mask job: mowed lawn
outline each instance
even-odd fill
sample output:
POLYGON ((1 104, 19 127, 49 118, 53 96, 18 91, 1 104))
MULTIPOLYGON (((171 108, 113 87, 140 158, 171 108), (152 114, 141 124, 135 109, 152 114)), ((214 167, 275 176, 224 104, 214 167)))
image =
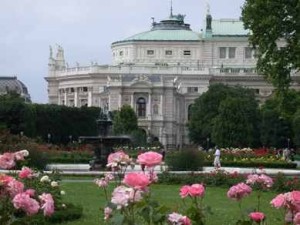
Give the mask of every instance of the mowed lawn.
MULTIPOLYGON (((80 220, 64 223, 66 225, 96 225, 103 224, 103 213, 100 208, 105 206, 105 201, 104 192, 92 182, 81 182, 74 181, 70 182, 61 182, 62 189, 66 191, 65 200, 83 206, 84 214, 80 220)), ((237 202, 227 198, 226 194, 228 190, 227 188, 215 187, 207 187, 204 199, 204 204, 211 207, 212 214, 207 214, 206 225, 234 225, 236 221, 240 216, 239 210, 237 202)), ((179 190, 181 186, 177 185, 156 185, 151 186, 152 196, 162 204, 166 205, 175 211, 179 208, 183 208, 183 202, 179 195, 179 190)), ((267 225, 282 225, 284 216, 283 211, 272 208, 269 203, 277 194, 273 192, 264 192, 262 195, 261 211, 264 212, 267 218, 267 225)), ((256 194, 254 191, 250 196, 246 197, 242 202, 243 209, 250 210, 256 205, 256 194)))

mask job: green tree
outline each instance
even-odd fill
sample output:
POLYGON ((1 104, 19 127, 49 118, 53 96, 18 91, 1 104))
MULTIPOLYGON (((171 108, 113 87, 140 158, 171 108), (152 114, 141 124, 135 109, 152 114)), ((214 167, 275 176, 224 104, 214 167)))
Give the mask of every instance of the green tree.
POLYGON ((227 97, 220 105, 218 110, 218 114, 215 119, 212 134, 212 140, 220 146, 223 147, 240 147, 255 146, 256 136, 259 131, 257 128, 257 105, 255 101, 249 102, 249 99, 245 98, 235 97, 227 97))
MULTIPOLYGON (((236 124, 237 120, 234 116, 242 116, 247 119, 252 128, 257 130, 253 135, 257 135, 259 116, 257 110, 258 106, 253 90, 243 88, 238 86, 234 87, 230 87, 222 84, 214 84, 209 87, 208 91, 200 96, 195 102, 192 108, 192 113, 191 118, 188 124, 190 139, 195 143, 204 144, 208 137, 215 144, 219 144, 218 142, 222 140, 225 133, 222 134, 222 128, 218 129, 217 127, 221 124, 219 121, 225 119, 226 109, 226 104, 238 105, 230 111, 233 115, 227 125, 229 126, 229 123, 236 124), (235 103, 231 103, 232 100, 235 103)), ((256 145, 255 140, 259 139, 259 136, 254 136, 251 142, 249 138, 244 142, 237 140, 239 143, 236 142, 231 144, 238 145, 247 144, 256 145)), ((222 141, 220 144, 226 144, 222 141)), ((236 132, 233 129, 232 132, 236 132)))
POLYGON ((250 43, 256 48, 258 48, 257 55, 258 59, 257 64, 257 69, 269 80, 273 83, 279 94, 284 94, 290 85, 291 79, 290 75, 292 70, 300 68, 300 0, 290 0, 286 1, 278 0, 246 0, 242 9, 242 19, 244 22, 246 28, 251 30, 250 39, 250 43), (285 42, 284 46, 278 46, 278 40, 285 42))
POLYGON ((134 131, 138 129, 138 122, 137 117, 133 109, 128 105, 123 105, 120 111, 114 113, 113 124, 113 132, 116 134, 130 134, 134 131))
POLYGON ((293 139, 294 144, 298 147, 300 147, 300 110, 298 110, 295 114, 292 124, 294 136, 293 139))

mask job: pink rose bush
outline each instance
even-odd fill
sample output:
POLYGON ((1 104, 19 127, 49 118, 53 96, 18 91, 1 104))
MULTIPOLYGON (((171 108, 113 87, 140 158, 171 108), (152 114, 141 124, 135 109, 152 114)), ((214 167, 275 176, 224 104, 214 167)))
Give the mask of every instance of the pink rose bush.
MULTIPOLYGON (((60 207, 61 202, 60 191, 57 181, 53 181, 48 176, 48 182, 43 182, 44 176, 41 179, 39 174, 33 170, 27 167, 24 167, 14 175, 7 175, 3 173, 0 174, 0 197, 1 213, 0 220, 1 224, 24 224, 24 221, 39 213, 44 215, 46 217, 52 216, 56 209, 60 207), (54 182, 56 185, 52 186, 50 185, 54 182)), ((5 153, 0 155, 0 165, 1 169, 11 169, 15 167, 17 161, 23 161, 29 154, 27 150, 23 150, 13 153, 5 153)))
POLYGON ((247 178, 246 183, 252 186, 256 186, 261 189, 268 189, 272 187, 274 182, 272 178, 264 174, 249 174, 247 178))
POLYGON ((151 199, 151 185, 159 179, 154 171, 154 167, 162 163, 162 155, 158 153, 150 151, 139 155, 136 162, 146 166, 146 170, 139 172, 126 172, 126 167, 130 165, 126 163, 121 164, 124 158, 127 163, 129 158, 124 152, 117 152, 109 155, 107 167, 111 169, 115 176, 111 176, 111 173, 106 173, 103 177, 94 180, 95 184, 104 191, 106 197, 107 203, 103 210, 104 212, 104 221, 108 224, 132 225, 133 224, 149 224, 156 225, 168 223, 174 225, 191 225, 193 221, 204 220, 202 201, 205 193, 205 188, 203 184, 195 184, 183 186, 180 191, 180 196, 184 198, 188 197, 191 207, 187 215, 185 216, 175 212, 168 215, 168 208, 151 199), (123 178, 120 183, 118 182, 112 182, 113 178, 118 179, 121 174, 123 178), (116 187, 110 192, 109 185, 116 185, 116 187), (120 168, 123 168, 123 174, 120 173, 120 168))

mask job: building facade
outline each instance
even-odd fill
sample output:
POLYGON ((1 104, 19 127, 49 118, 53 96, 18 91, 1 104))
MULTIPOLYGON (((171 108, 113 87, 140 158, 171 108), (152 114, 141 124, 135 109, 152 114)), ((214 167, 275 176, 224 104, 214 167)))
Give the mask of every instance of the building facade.
POLYGON ((138 117, 138 125, 148 133, 152 135, 167 147, 175 147, 190 143, 186 126, 189 118, 189 110, 195 99, 208 89, 209 85, 215 83, 222 83, 230 85, 240 85, 255 89, 258 97, 262 101, 272 95, 273 87, 264 81, 262 76, 256 74, 256 66, 255 51, 250 46, 248 40, 249 31, 244 29, 242 21, 233 19, 226 19, 214 20, 208 11, 205 28, 200 32, 191 31, 190 25, 185 23, 183 15, 173 15, 172 10, 169 17, 159 22, 153 22, 151 30, 137 34, 123 40, 113 42, 111 46, 113 59, 112 65, 99 65, 95 63, 83 67, 78 65, 72 68, 68 67, 65 61, 63 48, 58 46, 56 56, 54 57, 50 46, 49 69, 47 78, 49 103, 78 107, 86 105, 103 107, 108 106, 110 110, 118 110, 125 104, 130 105, 135 111, 138 117))

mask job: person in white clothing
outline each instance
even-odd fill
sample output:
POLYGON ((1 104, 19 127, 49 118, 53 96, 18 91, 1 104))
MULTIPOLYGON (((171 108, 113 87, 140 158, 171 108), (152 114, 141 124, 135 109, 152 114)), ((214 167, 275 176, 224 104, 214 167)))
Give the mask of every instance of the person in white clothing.
POLYGON ((220 168, 221 167, 220 158, 221 153, 218 147, 217 146, 214 154, 214 156, 215 156, 213 165, 214 165, 215 168, 220 168))

